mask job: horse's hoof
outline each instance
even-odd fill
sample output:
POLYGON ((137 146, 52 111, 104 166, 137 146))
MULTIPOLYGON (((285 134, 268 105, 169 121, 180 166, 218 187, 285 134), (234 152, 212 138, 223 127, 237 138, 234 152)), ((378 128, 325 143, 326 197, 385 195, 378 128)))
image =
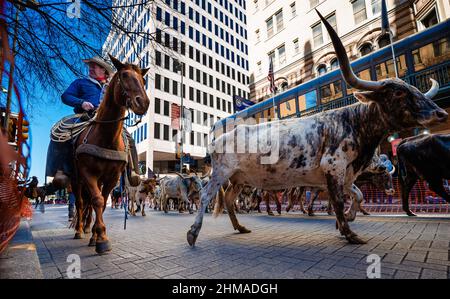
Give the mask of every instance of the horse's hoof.
POLYGON ((190 211, 189 209, 189 214, 193 214, 194 213, 192 209, 190 211))
POLYGON ((367 212, 362 212, 364 213, 362 214, 367 216, 371 214, 367 212))
POLYGON ((242 226, 238 228, 238 231, 241 233, 250 233, 251 231, 252 230, 248 230, 246 227, 242 226))
POLYGON ((146 216, 146 213, 142 213, 142 216, 146 216))
POLYGON ((308 212, 308 216, 315 216, 315 213, 313 212, 308 212))
POLYGON ((271 211, 269 211, 268 214, 270 216, 274 216, 273 212, 271 211))
POLYGON ((96 242, 95 247, 96 247, 95 250, 98 254, 103 254, 111 250, 111 245, 108 239, 107 241, 101 242, 96 242))
POLYGON ((366 244, 367 242, 361 239, 358 235, 354 234, 349 235, 351 236, 346 236, 347 241, 351 244, 366 244))
POLYGON ((90 247, 92 247, 96 245, 96 243, 95 239, 91 238, 88 245, 90 247))
POLYGON ((406 212, 408 216, 417 216, 417 215, 410 211, 408 211, 406 212))
POLYGON ((84 231, 85 234, 87 234, 91 233, 91 229, 89 228, 85 228, 84 231))
POLYGON ((198 236, 199 235, 194 235, 191 231, 190 229, 187 233, 187 241, 189 245, 193 247, 195 244, 196 240, 198 236))
POLYGON ((74 239, 82 239, 82 234, 78 232, 76 232, 74 236, 74 239))

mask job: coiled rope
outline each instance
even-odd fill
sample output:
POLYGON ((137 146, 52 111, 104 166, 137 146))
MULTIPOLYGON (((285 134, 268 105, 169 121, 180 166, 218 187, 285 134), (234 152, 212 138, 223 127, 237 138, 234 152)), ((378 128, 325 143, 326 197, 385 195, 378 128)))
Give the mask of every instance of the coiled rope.
POLYGON ((68 116, 63 118, 55 124, 52 128, 50 137, 52 141, 62 143, 71 140, 81 134, 85 128, 89 126, 91 123, 95 121, 95 117, 83 122, 79 122, 77 121, 87 114, 77 114, 68 116))

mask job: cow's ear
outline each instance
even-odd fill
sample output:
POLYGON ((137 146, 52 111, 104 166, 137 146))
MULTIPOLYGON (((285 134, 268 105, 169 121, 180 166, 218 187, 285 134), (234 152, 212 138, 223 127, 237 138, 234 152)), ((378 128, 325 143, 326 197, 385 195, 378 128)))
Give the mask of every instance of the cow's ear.
POLYGON ((376 92, 370 91, 365 91, 363 92, 354 92, 354 97, 355 95, 356 99, 363 103, 368 103, 372 101, 375 102, 377 102, 377 96, 376 92))

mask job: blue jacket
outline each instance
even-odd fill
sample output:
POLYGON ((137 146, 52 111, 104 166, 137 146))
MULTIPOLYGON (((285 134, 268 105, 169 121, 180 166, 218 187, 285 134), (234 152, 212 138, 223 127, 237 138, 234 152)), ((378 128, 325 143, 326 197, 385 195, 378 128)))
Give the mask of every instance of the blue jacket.
POLYGON ((103 87, 101 83, 93 79, 89 78, 82 78, 74 81, 61 96, 62 101, 67 105, 74 107, 74 113, 81 113, 85 111, 81 108, 81 104, 86 101, 92 103, 96 110, 100 104, 101 100, 102 90, 103 87))

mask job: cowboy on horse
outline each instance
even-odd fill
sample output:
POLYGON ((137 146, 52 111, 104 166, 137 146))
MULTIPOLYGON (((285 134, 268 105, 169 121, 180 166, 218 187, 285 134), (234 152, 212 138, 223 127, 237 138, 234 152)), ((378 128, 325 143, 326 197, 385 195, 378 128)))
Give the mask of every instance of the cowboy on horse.
MULTIPOLYGON (((62 102, 70 106, 74 107, 75 116, 66 119, 69 123, 74 124, 87 121, 93 117, 102 100, 105 91, 114 72, 112 66, 100 57, 96 56, 82 61, 89 66, 89 73, 87 77, 76 79, 61 96, 62 102)), ((63 188, 69 185, 69 178, 73 173, 73 163, 72 159, 74 138, 70 138, 71 142, 56 142, 51 139, 47 154, 46 176, 54 177, 53 184, 59 188, 63 188)), ((139 173, 137 152, 135 143, 130 134, 125 129, 125 134, 128 141, 131 154, 131 158, 133 166, 130 174, 131 178, 135 178, 139 173)), ((74 134, 71 128, 70 135, 74 134)))

